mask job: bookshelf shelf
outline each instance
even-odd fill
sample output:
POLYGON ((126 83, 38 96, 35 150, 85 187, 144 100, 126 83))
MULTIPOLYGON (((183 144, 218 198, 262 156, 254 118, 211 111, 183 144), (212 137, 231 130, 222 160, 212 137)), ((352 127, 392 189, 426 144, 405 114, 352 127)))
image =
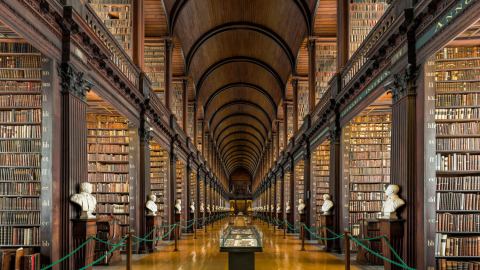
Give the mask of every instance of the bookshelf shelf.
POLYGON ((167 202, 166 190, 168 181, 167 169, 168 159, 168 155, 167 151, 162 148, 156 141, 152 140, 150 142, 150 187, 151 193, 155 194, 157 198, 156 202, 158 207, 159 212, 158 215, 162 217, 163 220, 167 220, 167 213, 165 210, 167 202))
POLYGON ((362 224, 362 220, 376 219, 380 215, 385 188, 390 183, 390 156, 391 142, 390 138, 391 122, 391 113, 379 110, 378 111, 374 105, 364 111, 369 113, 362 113, 350 121, 348 125, 344 128, 343 141, 345 142, 344 147, 344 155, 343 162, 345 186, 349 188, 345 196, 349 198, 346 206, 348 215, 344 222, 350 229, 354 235, 359 235, 362 224))
POLYGON ((474 248, 480 246, 479 234, 480 208, 476 203, 477 197, 480 197, 480 166, 474 164, 480 162, 480 145, 477 138, 480 138, 478 131, 480 124, 480 100, 478 96, 480 92, 480 80, 476 74, 480 68, 480 58, 478 54, 478 47, 446 47, 436 53, 433 62, 435 76, 433 85, 435 96, 436 154, 436 220, 435 255, 439 269, 443 270, 453 266, 455 270, 459 263, 467 267, 468 261, 480 258, 480 252, 474 248))
POLYGON ((40 188, 41 154, 40 150, 42 137, 42 118, 41 65, 41 55, 31 46, 21 40, 14 39, 6 43, 1 39, 0 44, 0 59, 3 63, 0 67, 0 124, 2 132, 0 132, 0 186, 1 190, 0 195, 0 247, 39 247, 40 239, 40 188))

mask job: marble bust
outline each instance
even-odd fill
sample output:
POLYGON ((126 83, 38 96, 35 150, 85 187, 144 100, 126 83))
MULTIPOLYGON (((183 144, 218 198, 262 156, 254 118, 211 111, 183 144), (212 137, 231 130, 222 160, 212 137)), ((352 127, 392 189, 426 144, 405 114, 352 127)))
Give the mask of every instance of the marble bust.
POLYGON ((290 213, 290 201, 287 201, 285 207, 285 211, 286 213, 290 213))
POLYGON ((180 214, 182 209, 181 202, 181 201, 182 200, 178 199, 177 198, 175 206, 176 212, 175 210, 176 214, 180 214))
POLYGON ((92 184, 87 182, 84 182, 80 184, 80 193, 72 195, 71 197, 71 201, 79 206, 81 209, 80 219, 94 219, 97 217, 92 213, 96 211, 96 206, 97 202, 95 197, 91 194, 93 190, 93 188, 92 184))
POLYGON ((280 213, 281 211, 280 203, 277 203, 276 212, 276 213, 280 213))
POLYGON ((190 205, 190 213, 195 213, 195 203, 193 200, 190 205))
POLYGON ((270 207, 270 212, 274 212, 274 208, 275 210, 274 205, 275 204, 271 204, 270 207))
POLYGON ((150 216, 156 216, 158 209, 156 202, 156 195, 154 194, 150 194, 146 203, 147 215, 150 216))
POLYGON ((323 215, 331 215, 331 209, 332 209, 334 205, 333 201, 331 201, 331 198, 329 194, 324 194, 323 197, 324 202, 323 203, 321 209, 323 213, 323 215))
POLYGON ((212 213, 211 212, 210 205, 207 205, 206 209, 208 214, 212 213))
POLYGON ((405 201, 399 197, 397 193, 399 192, 400 188, 398 185, 392 185, 394 184, 390 185, 389 185, 385 191, 387 198, 383 203, 382 210, 382 219, 398 219, 397 215, 396 210, 402 206, 405 205, 405 201))
POLYGON ((297 209, 299 213, 300 214, 304 214, 305 205, 303 199, 299 199, 298 201, 298 205, 297 209))
POLYGON ((200 207, 200 212, 203 213, 205 212, 205 209, 204 204, 205 203, 201 202, 200 207))

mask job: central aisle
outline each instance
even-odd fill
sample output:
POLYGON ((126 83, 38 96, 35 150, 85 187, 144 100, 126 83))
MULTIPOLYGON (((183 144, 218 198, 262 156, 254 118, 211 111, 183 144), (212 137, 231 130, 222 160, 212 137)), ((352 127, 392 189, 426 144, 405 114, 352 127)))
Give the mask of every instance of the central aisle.
MULTIPOLYGON (((227 263, 228 257, 227 253, 219 253, 219 234, 222 227, 226 226, 226 222, 221 222, 213 227, 208 225, 208 230, 205 234, 203 229, 197 231, 197 240, 193 239, 193 235, 184 235, 179 244, 179 252, 173 252, 173 245, 162 247, 162 251, 147 255, 133 261, 133 269, 137 270, 146 269, 191 270, 228 270, 227 263)), ((260 253, 256 253, 256 269, 259 270, 311 270, 329 270, 344 269, 343 262, 331 254, 319 251, 319 246, 315 245, 306 245, 306 251, 300 252, 300 241, 294 236, 288 236, 283 240, 283 231, 277 230, 275 234, 272 228, 258 222, 254 224, 263 232, 264 236, 263 243, 264 247, 264 251, 260 253)), ((95 270, 116 270, 125 269, 125 265, 117 267, 95 267, 95 270)), ((353 265, 351 269, 356 269, 353 265)))

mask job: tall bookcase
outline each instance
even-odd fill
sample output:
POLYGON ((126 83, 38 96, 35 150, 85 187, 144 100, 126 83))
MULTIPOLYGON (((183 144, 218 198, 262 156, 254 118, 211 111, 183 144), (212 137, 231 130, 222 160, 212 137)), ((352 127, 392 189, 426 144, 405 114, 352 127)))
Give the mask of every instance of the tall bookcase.
POLYGON ((363 41, 368 35, 372 29, 388 7, 387 0, 350 0, 350 9, 349 34, 350 39, 349 42, 349 56, 351 57, 360 46, 363 41))
POLYGON ((329 82, 336 72, 336 61, 337 47, 335 42, 328 42, 316 41, 316 59, 315 57, 316 64, 316 78, 315 93, 316 101, 315 103, 316 105, 323 96, 327 90, 329 82))
POLYGON ((309 96, 308 81, 300 80, 302 81, 298 81, 298 127, 299 129, 302 125, 304 120, 304 118, 309 112, 309 96))
POLYGON ((152 85, 152 89, 163 102, 165 99, 165 46, 164 42, 148 42, 146 39, 146 43, 144 49, 144 70, 147 75, 151 81, 152 85))
POLYGON ((383 110, 379 111, 367 109, 364 114, 361 114, 353 119, 344 129, 343 137, 344 147, 343 170, 345 183, 348 184, 348 207, 347 209, 348 217, 345 223, 351 230, 353 235, 358 235, 360 228, 359 221, 362 220, 378 218, 381 214, 382 201, 386 198, 384 192, 390 181, 391 130, 391 112, 383 110))
POLYGON ((128 233, 130 222, 129 217, 130 203, 129 164, 129 141, 130 143, 128 124, 126 118, 117 114, 103 114, 88 112, 87 117, 88 138, 87 139, 88 144, 87 148, 88 152, 88 181, 93 184, 93 193, 97 200, 97 205, 96 212, 99 219, 106 218, 112 216, 119 221, 121 228, 122 235, 128 233))
MULTIPOLYGON (((189 189, 190 193, 189 198, 190 196, 190 201, 186 203, 188 203, 188 210, 190 213, 190 204, 193 202, 195 202, 196 194, 197 178, 197 174, 196 174, 193 169, 190 174, 189 181, 189 185, 190 185, 189 189)), ((200 206, 196 205, 195 205, 196 208, 200 206)))
MULTIPOLYGON (((305 161, 301 160, 295 165, 294 173, 295 173, 294 181, 295 179, 295 207, 297 207, 299 199, 304 199, 305 186, 304 185, 304 162, 305 161)), ((297 208, 295 210, 295 222, 300 222, 300 216, 297 208)))
POLYGON ((132 0, 90 0, 90 4, 104 24, 127 53, 128 55, 132 56, 132 26, 133 28, 132 19, 132 0))
POLYGON ((41 81, 42 71, 41 56, 39 52, 29 44, 17 39, 1 39, 0 44, 0 248, 9 247, 40 247, 41 205, 40 201, 41 187, 42 127, 42 86, 41 81))
POLYGON ((480 140, 480 46, 463 46, 459 47, 447 46, 435 54, 434 59, 435 88, 436 166, 436 221, 435 254, 439 269, 471 269, 475 265, 480 265, 480 140))
POLYGON ((320 220, 320 216, 322 213, 321 208, 323 204, 323 194, 330 194, 329 188, 330 150, 330 141, 328 140, 323 141, 312 154, 312 169, 313 203, 312 205, 315 216, 315 221, 319 226, 320 220))
POLYGON ((168 152, 161 147, 158 143, 151 139, 150 146, 150 185, 151 193, 155 194, 157 198, 156 202, 158 207, 158 214, 161 216, 163 221, 167 220, 167 214, 165 210, 166 209, 168 174, 168 152))
POLYGON ((181 200, 182 211, 181 216, 181 221, 184 222, 186 221, 186 214, 187 208, 186 210, 187 204, 186 199, 185 188, 185 184, 186 168, 184 164, 181 160, 177 160, 176 165, 176 200, 179 199, 181 200))

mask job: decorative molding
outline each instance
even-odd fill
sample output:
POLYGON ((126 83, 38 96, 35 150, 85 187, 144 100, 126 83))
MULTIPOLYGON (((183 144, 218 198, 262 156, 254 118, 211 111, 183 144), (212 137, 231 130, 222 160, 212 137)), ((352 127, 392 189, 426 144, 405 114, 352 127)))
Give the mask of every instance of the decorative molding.
POLYGON ((73 68, 71 64, 66 63, 62 63, 58 68, 61 80, 61 87, 63 93, 70 93, 84 101, 86 101, 86 93, 93 87, 93 83, 84 78, 84 72, 78 72, 73 68))

